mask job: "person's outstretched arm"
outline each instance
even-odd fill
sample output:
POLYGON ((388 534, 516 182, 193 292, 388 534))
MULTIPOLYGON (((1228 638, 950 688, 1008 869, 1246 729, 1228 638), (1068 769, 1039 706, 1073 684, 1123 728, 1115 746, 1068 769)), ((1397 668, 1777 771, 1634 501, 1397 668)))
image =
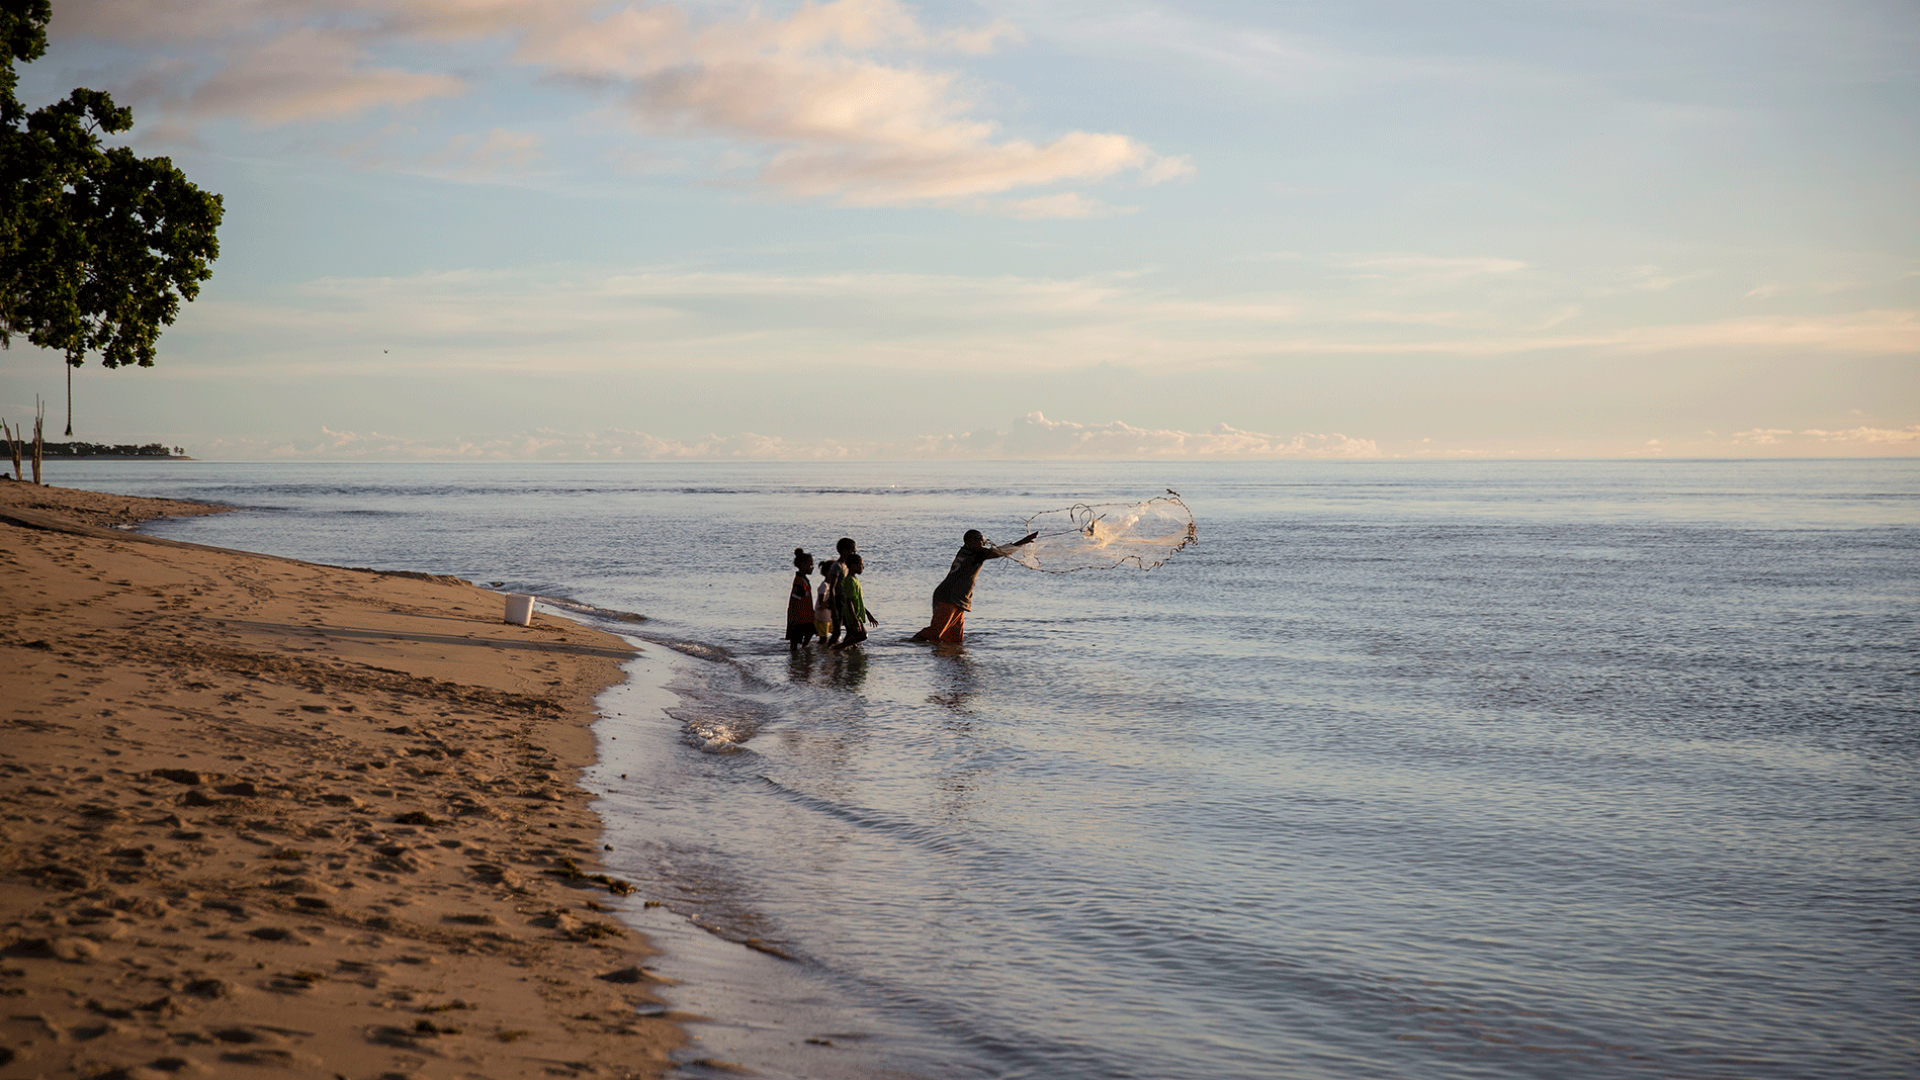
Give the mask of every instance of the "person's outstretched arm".
POLYGON ((1019 540, 1007 545, 996 546, 988 549, 991 553, 988 557, 993 558, 1009 557, 1014 553, 1012 549, 1031 543, 1038 537, 1038 532, 1033 532, 1019 540))

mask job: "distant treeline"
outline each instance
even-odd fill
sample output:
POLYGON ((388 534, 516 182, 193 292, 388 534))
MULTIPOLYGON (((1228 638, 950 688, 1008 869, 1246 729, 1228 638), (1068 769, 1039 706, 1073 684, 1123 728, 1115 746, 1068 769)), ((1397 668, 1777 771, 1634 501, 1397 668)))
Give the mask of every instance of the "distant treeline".
MULTIPOLYGON (((156 443, 142 445, 122 444, 98 444, 82 441, 60 442, 46 441, 43 446, 42 457, 88 457, 105 456, 166 458, 185 455, 184 449, 179 447, 169 447, 156 443)), ((31 444, 27 443, 26 448, 30 449, 31 444)))

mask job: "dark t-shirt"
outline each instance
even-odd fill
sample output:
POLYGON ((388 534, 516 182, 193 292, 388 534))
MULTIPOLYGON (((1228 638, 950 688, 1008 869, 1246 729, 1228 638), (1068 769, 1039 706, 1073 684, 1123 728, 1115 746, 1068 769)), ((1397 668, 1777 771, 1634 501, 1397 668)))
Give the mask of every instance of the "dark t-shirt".
POLYGON ((952 604, 963 611, 971 611, 971 601, 978 573, 983 563, 1002 554, 991 547, 962 547, 955 556, 949 573, 937 587, 933 595, 933 601, 952 604))

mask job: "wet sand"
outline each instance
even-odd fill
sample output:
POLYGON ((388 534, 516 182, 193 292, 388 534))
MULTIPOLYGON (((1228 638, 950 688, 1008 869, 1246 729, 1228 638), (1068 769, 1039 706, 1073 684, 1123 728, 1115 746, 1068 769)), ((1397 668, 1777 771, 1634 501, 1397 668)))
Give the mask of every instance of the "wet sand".
POLYGON ((609 910, 626 884, 600 871, 600 826, 575 778, 594 756, 593 702, 632 651, 620 638, 538 614, 531 628, 502 623, 502 598, 465 582, 335 568, 138 536, 112 527, 208 507, 2 482, 0 489, 0 976, 0 1074, 9 1077, 368 1077, 659 1076, 686 1035, 653 995, 648 946, 609 910))

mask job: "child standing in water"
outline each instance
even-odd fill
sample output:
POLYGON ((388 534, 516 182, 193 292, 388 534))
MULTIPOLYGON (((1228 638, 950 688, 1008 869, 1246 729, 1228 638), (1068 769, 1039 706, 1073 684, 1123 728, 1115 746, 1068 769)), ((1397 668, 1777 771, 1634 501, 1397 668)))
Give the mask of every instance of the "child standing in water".
POLYGON ((814 634, 815 613, 811 585, 808 578, 814 566, 814 558, 802 548, 795 548, 793 561, 796 571, 789 597, 787 616, 787 637, 791 650, 810 642, 814 634))
POLYGON ((840 567, 837 561, 830 560, 820 565, 823 581, 819 584, 814 609, 814 625, 817 635, 831 645, 834 624, 833 608, 834 604, 833 585, 840 573, 840 567))
POLYGON ((823 565, 823 581, 820 588, 821 607, 816 607, 816 620, 825 619, 827 623, 826 643, 829 648, 836 646, 842 636, 843 625, 840 613, 840 586, 845 577, 845 563, 840 560, 832 560, 823 565))
POLYGON ((846 624, 841 615, 840 589, 847 576, 846 558, 856 552, 856 543, 851 537, 842 537, 835 544, 839 558, 823 564, 823 580, 816 609, 816 620, 825 624, 817 630, 826 640, 828 648, 838 648, 846 630, 846 624))
POLYGON ((865 607, 858 576, 864 568, 861 556, 856 552, 849 552, 841 560, 846 575, 836 586, 837 600, 836 613, 840 628, 845 630, 845 638, 835 648, 847 648, 860 644, 868 637, 864 624, 879 624, 865 607))

